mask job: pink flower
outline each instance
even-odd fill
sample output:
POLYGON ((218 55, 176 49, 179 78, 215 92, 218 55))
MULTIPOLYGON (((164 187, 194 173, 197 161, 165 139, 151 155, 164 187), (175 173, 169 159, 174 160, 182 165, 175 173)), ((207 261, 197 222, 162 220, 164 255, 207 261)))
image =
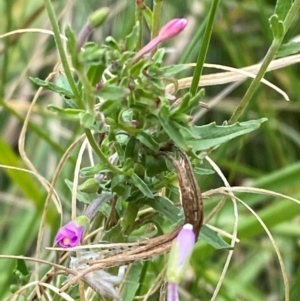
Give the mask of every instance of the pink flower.
POLYGON ((158 36, 161 42, 162 41, 169 39, 170 39, 177 35, 185 28, 187 24, 187 20, 183 18, 182 19, 178 19, 178 18, 170 21, 162 27, 158 35, 158 36))
POLYGON ((170 21, 162 27, 158 35, 158 36, 153 39, 138 52, 136 54, 132 60, 134 62, 136 61, 157 47, 161 42, 172 38, 177 35, 185 28, 187 24, 187 20, 183 18, 181 19, 174 19, 170 21))
POLYGON ((178 234, 178 235, 173 241, 168 262, 167 271, 167 278, 169 282, 178 283, 182 277, 185 271, 186 265, 188 264, 195 242, 195 234, 193 230, 193 226, 190 224, 185 224, 178 234))
POLYGON ((185 272, 186 266, 188 264, 195 242, 195 234, 193 230, 193 226, 190 224, 185 224, 176 237, 173 242, 172 245, 168 262, 167 271, 168 288, 167 297, 167 301, 179 301, 178 292, 178 284, 185 272))
POLYGON ((55 243, 64 248, 73 247, 74 247, 80 244, 85 227, 82 225, 78 225, 75 221, 71 221, 59 229, 57 234, 55 238, 55 243))

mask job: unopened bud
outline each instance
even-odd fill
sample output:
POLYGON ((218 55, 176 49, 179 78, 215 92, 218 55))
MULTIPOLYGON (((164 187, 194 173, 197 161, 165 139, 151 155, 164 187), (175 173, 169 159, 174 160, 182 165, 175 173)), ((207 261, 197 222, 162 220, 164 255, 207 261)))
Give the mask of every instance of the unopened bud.
POLYGON ((109 14, 109 8, 105 7, 104 7, 92 13, 89 17, 88 22, 91 27, 94 28, 100 27, 106 20, 109 14))

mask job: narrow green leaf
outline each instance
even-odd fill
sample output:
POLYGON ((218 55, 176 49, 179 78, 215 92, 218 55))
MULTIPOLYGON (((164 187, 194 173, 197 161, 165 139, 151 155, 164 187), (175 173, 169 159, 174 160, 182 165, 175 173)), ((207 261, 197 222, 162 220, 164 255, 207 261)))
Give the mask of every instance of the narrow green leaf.
POLYGON ((215 172, 215 171, 211 169, 207 169, 198 167, 194 167, 193 169, 196 174, 201 175, 207 175, 214 174, 215 172))
POLYGON ((279 20, 284 21, 288 12, 292 5, 293 0, 277 0, 274 14, 278 15, 279 19, 279 20))
MULTIPOLYGON (((3 169, 7 175, 12 181, 16 187, 18 187, 25 197, 26 196, 29 200, 31 200, 40 210, 43 206, 42 197, 42 193, 39 185, 35 181, 34 177, 30 174, 25 172, 12 169, 3 169)), ((24 168, 22 161, 19 159, 15 153, 7 143, 0 138, 0 148, 1 152, 0 159, 0 164, 24 168)))
POLYGON ((133 136, 131 137, 130 137, 126 145, 125 152, 125 158, 130 158, 135 162, 139 161, 138 160, 140 147, 140 143, 137 139, 137 138, 133 136))
POLYGON ((130 301, 134 300, 135 296, 136 293, 140 285, 140 278, 142 274, 143 262, 139 261, 136 261, 128 267, 130 269, 127 275, 126 280, 122 289, 121 296, 122 294, 122 301, 130 301))
POLYGON ((300 42, 292 42, 285 44, 281 45, 281 46, 278 52, 277 51, 276 57, 285 57, 290 55, 295 54, 300 52, 300 42))
POLYGON ((244 122, 236 123, 232 125, 226 125, 218 126, 214 123, 202 126, 193 126, 188 129, 183 127, 182 126, 180 130, 184 138, 188 145, 192 147, 193 151, 196 152, 208 149, 216 146, 228 141, 234 138, 245 134, 255 130, 264 122, 268 119, 262 118, 257 120, 252 120, 244 122))
POLYGON ((29 275, 29 271, 25 262, 23 259, 17 259, 15 270, 19 271, 23 274, 22 275, 26 276, 29 275))
POLYGON ((161 64, 163 60, 165 52, 165 49, 163 48, 159 48, 161 49, 158 49, 155 53, 152 58, 154 64, 161 64))
POLYGON ((87 77, 92 86, 95 86, 101 79, 103 73, 105 69, 105 65, 99 64, 101 65, 94 65, 90 66, 90 67, 87 73, 87 77))
POLYGON ((133 51, 135 50, 138 40, 139 36, 139 29, 140 25, 138 21, 133 28, 132 32, 127 36, 125 40, 126 50, 133 51))
POLYGON ((167 77, 172 76, 189 68, 191 68, 192 67, 186 64, 176 64, 178 65, 173 65, 167 66, 160 68, 160 72, 162 75, 163 76, 167 77))
POLYGON ((93 127, 95 123, 95 115, 94 115, 89 112, 83 112, 79 114, 80 122, 82 126, 86 128, 91 128, 89 129, 93 128, 93 127))
POLYGON ((179 105, 176 106, 171 112, 171 116, 175 115, 176 114, 186 113, 188 111, 189 107, 189 103, 192 96, 190 92, 189 92, 185 94, 180 101, 179 105))
POLYGON ((61 108, 54 105, 48 105, 47 107, 49 111, 53 112, 60 116, 61 117, 68 119, 77 120, 79 120, 81 115, 85 113, 85 111, 83 110, 71 108, 61 108))
POLYGON ((72 64, 75 68, 78 68, 79 64, 78 54, 79 52, 77 48, 77 45, 75 33, 73 32, 69 26, 68 25, 65 31, 65 34, 67 38, 67 48, 70 55, 71 56, 72 64))
POLYGON ((164 171, 167 171, 168 169, 165 158, 161 156, 156 157, 149 155, 147 155, 144 160, 145 160, 144 165, 146 168, 146 173, 148 177, 154 177, 158 174, 164 171))
POLYGON ((200 232, 198 240, 202 240, 204 241, 215 248, 216 249, 231 249, 231 246, 218 235, 218 233, 207 226, 205 225, 203 225, 200 232))
POLYGON ((181 148, 184 150, 188 150, 188 147, 183 136, 179 130, 179 128, 176 123, 169 118, 169 109, 166 107, 162 107, 158 115, 158 117, 159 121, 163 128, 170 138, 172 140, 181 148))
POLYGON ((147 5, 144 9, 143 7, 142 13, 143 11, 143 15, 146 21, 147 25, 151 32, 152 30, 153 15, 151 10, 147 5))
POLYGON ((31 81, 32 81, 37 85, 48 89, 59 94, 61 94, 68 97, 73 98, 73 95, 70 90, 69 90, 65 88, 52 83, 52 82, 45 81, 38 78, 29 77, 31 81))
POLYGON ((149 201, 148 199, 145 203, 145 204, 151 207, 164 216, 172 222, 177 223, 180 219, 184 218, 183 212, 177 207, 169 199, 161 197, 155 197, 154 199, 149 201))
POLYGON ((104 101, 101 105, 99 109, 101 113, 102 113, 106 116, 116 116, 120 110, 121 108, 121 104, 119 100, 115 100, 109 99, 105 101, 104 101))
POLYGON ((130 92, 131 91, 127 88, 119 86, 113 85, 105 85, 102 87, 98 89, 95 94, 98 96, 99 96, 106 100, 108 99, 113 100, 119 100, 124 97, 128 95, 130 92))
POLYGON ((158 151, 159 149, 159 145, 148 133, 144 132, 139 132, 141 133, 137 134, 136 139, 140 140, 139 141, 150 149, 154 151, 158 151))
POLYGON ((153 194, 147 185, 137 174, 133 173, 131 177, 133 184, 147 197, 151 199, 155 198, 153 194))
POLYGON ((83 167, 80 171, 80 177, 92 177, 97 174, 102 172, 103 173, 111 171, 107 169, 103 164, 100 163, 93 166, 87 167, 83 167))

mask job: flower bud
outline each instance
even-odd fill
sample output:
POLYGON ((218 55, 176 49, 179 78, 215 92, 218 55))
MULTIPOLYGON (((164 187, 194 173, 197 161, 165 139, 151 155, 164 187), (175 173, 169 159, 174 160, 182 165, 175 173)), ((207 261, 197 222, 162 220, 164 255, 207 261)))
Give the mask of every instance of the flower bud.
POLYGON ((187 24, 187 20, 183 18, 181 19, 177 19, 179 18, 169 21, 168 23, 163 26, 159 32, 158 36, 161 42, 162 41, 169 39, 170 39, 177 35, 185 28, 187 24))
POLYGON ((89 16, 88 23, 92 28, 96 28, 101 26, 106 20, 109 14, 109 8, 105 7, 102 8, 94 12, 89 16))
POLYGON ((190 224, 185 224, 178 234, 178 235, 173 241, 169 257, 167 269, 167 281, 173 283, 178 284, 182 277, 185 271, 186 265, 188 264, 195 242, 195 234, 193 230, 193 226, 190 224))
POLYGON ((181 19, 174 19, 170 21, 165 25, 162 27, 158 35, 158 36, 153 39, 146 45, 141 49, 136 54, 132 60, 132 62, 135 62, 146 54, 150 52, 158 46, 161 42, 172 38, 178 34, 185 28, 187 24, 187 20, 183 18, 181 19))

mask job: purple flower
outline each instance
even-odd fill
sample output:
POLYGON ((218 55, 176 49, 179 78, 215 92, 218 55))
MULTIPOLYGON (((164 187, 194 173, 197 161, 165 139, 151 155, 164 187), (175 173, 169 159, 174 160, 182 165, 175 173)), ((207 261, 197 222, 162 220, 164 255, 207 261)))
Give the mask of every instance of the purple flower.
POLYGON ((153 39, 138 52, 136 54, 132 60, 134 62, 141 58, 143 56, 151 51, 157 47, 161 42, 172 38, 177 35, 185 28, 187 24, 187 20, 185 19, 173 19, 163 26, 160 31, 158 35, 158 36, 153 39))
POLYGON ((185 271, 185 268, 190 258, 195 242, 195 234, 193 230, 193 226, 190 224, 185 224, 178 234, 178 235, 173 241, 168 262, 167 273, 167 281, 174 283, 179 283, 180 280, 185 271))
POLYGON ((182 228, 173 242, 172 245, 168 262, 167 271, 168 288, 167 297, 167 301, 179 301, 178 292, 178 284, 185 272, 186 265, 188 264, 195 242, 195 234, 193 230, 193 226, 190 224, 185 224, 182 228))
POLYGON ((176 283, 169 282, 167 288, 167 301, 179 301, 178 292, 178 288, 176 283))
POLYGON ((55 244, 57 244, 61 247, 66 248, 70 247, 74 247, 80 244, 85 228, 85 226, 87 223, 88 218, 84 216, 79 216, 75 221, 71 221, 59 229, 55 238, 55 244))

